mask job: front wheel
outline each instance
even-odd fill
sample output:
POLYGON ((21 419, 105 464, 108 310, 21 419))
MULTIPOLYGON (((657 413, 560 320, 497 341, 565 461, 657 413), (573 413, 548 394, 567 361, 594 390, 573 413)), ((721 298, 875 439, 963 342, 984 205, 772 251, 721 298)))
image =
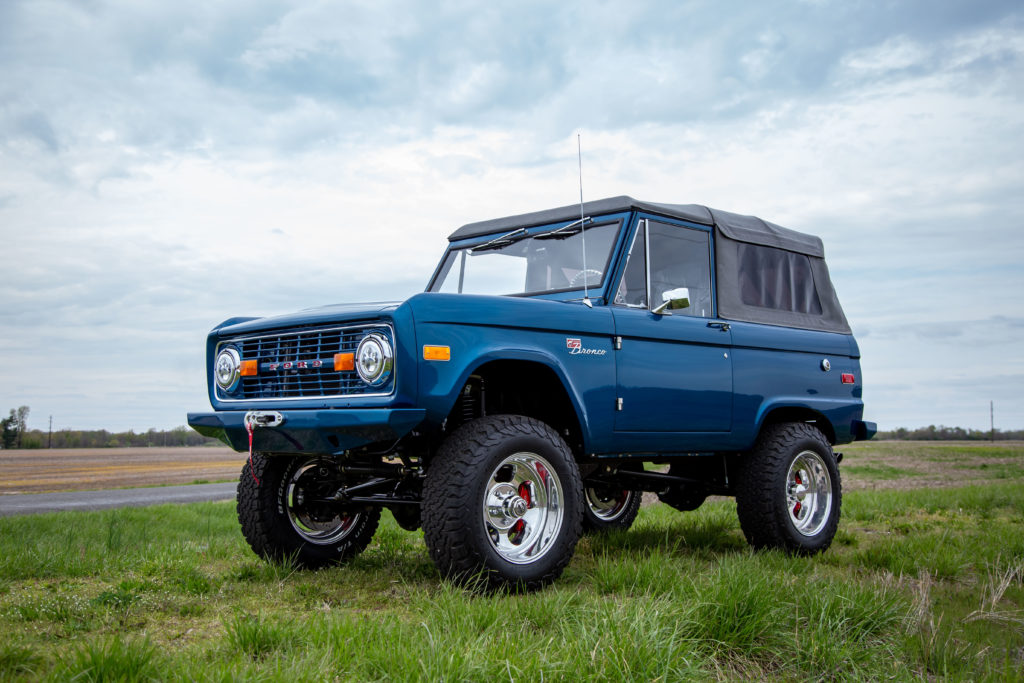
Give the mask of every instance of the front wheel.
POLYGON ((753 450, 742 465, 736 492, 737 508, 741 527, 750 545, 756 548, 778 548, 795 554, 812 554, 828 549, 834 537, 839 523, 841 500, 841 485, 839 472, 831 446, 819 429, 807 423, 784 423, 767 427, 753 450))
POLYGON ((556 579, 571 559, 581 532, 582 486, 578 469, 566 444, 556 432, 538 420, 522 416, 500 415, 481 418, 463 425, 446 440, 428 467, 423 489, 422 525, 428 552, 442 574, 462 584, 475 584, 481 588, 536 589, 556 579))
POLYGON ((304 568, 313 568, 343 562, 362 552, 373 537, 380 518, 380 509, 344 510, 323 501, 335 492, 340 475, 332 460, 317 456, 267 456, 256 454, 243 467, 237 491, 237 513, 244 537, 255 552, 265 559, 291 561, 304 568))

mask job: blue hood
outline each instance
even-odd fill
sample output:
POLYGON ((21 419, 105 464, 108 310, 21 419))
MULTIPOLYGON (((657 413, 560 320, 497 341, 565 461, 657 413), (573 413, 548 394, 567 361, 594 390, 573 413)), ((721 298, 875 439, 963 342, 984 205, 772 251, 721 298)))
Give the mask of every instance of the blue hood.
POLYGON ((278 316, 259 318, 233 318, 223 322, 214 330, 221 336, 231 336, 253 332, 321 324, 342 323, 364 320, 372 320, 380 318, 383 313, 396 310, 402 302, 376 302, 360 304, 337 304, 308 309, 278 316))

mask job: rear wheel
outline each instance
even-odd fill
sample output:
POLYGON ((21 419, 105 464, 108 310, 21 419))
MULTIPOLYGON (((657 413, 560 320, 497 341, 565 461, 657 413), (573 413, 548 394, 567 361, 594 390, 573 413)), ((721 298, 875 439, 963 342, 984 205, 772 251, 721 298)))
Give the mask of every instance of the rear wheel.
POLYGON ((567 446, 557 433, 540 421, 522 416, 500 415, 481 418, 461 426, 444 442, 428 468, 423 488, 422 523, 427 549, 442 574, 459 582, 485 588, 536 589, 556 579, 570 561, 581 532, 582 490, 579 472, 567 446))
POLYGON ((630 528, 636 517, 642 500, 642 492, 625 489, 611 485, 600 485, 584 489, 585 502, 584 506, 583 527, 585 533, 599 533, 616 530, 625 530, 630 528))
POLYGON ((799 554, 812 554, 827 549, 833 540, 839 522, 841 502, 841 485, 839 472, 831 446, 819 429, 807 423, 784 423, 767 427, 741 468, 736 495, 739 520, 748 542, 755 548, 777 548, 799 554))
POLYGON ((237 491, 237 512, 244 536, 254 551, 265 559, 293 561, 301 567, 314 568, 333 563, 341 563, 362 552, 371 540, 378 524, 380 513, 378 509, 360 509, 346 510, 322 501, 333 493, 340 476, 333 461, 317 456, 267 456, 257 454, 243 467, 237 491))

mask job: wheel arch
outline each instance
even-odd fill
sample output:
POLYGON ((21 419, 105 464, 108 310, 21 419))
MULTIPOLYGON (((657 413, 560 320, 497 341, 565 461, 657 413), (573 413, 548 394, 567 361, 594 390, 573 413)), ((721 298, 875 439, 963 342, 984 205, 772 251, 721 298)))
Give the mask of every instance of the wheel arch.
POLYGON ((790 405, 777 405, 765 411, 759 423, 757 434, 759 437, 768 428, 773 425, 790 422, 810 423, 817 427, 825 436, 829 443, 833 445, 836 443, 836 431, 831 421, 823 413, 808 406, 790 405))
POLYGON ((561 435, 576 455, 585 451, 589 436, 584 428, 586 415, 584 406, 559 366, 536 357, 512 357, 488 358, 480 358, 464 375, 457 396, 452 400, 448 414, 449 422, 459 423, 463 421, 460 410, 465 410, 463 398, 467 385, 483 392, 481 409, 483 414, 519 414, 539 420, 549 425, 561 435))

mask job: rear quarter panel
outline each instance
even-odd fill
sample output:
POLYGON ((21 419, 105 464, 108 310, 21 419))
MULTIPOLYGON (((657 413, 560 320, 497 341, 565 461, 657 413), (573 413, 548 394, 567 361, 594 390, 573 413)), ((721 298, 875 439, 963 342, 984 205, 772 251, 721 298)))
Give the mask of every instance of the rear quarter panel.
POLYGON ((765 417, 776 408, 802 408, 821 414, 832 424, 837 444, 853 440, 851 429, 854 420, 859 420, 863 414, 862 379, 856 345, 848 335, 749 323, 736 322, 731 324, 733 336, 734 386, 734 438, 738 449, 743 450, 753 445, 765 417), (854 373, 854 384, 842 384, 842 373, 854 373), (823 360, 828 360, 830 369, 823 370, 823 360))

